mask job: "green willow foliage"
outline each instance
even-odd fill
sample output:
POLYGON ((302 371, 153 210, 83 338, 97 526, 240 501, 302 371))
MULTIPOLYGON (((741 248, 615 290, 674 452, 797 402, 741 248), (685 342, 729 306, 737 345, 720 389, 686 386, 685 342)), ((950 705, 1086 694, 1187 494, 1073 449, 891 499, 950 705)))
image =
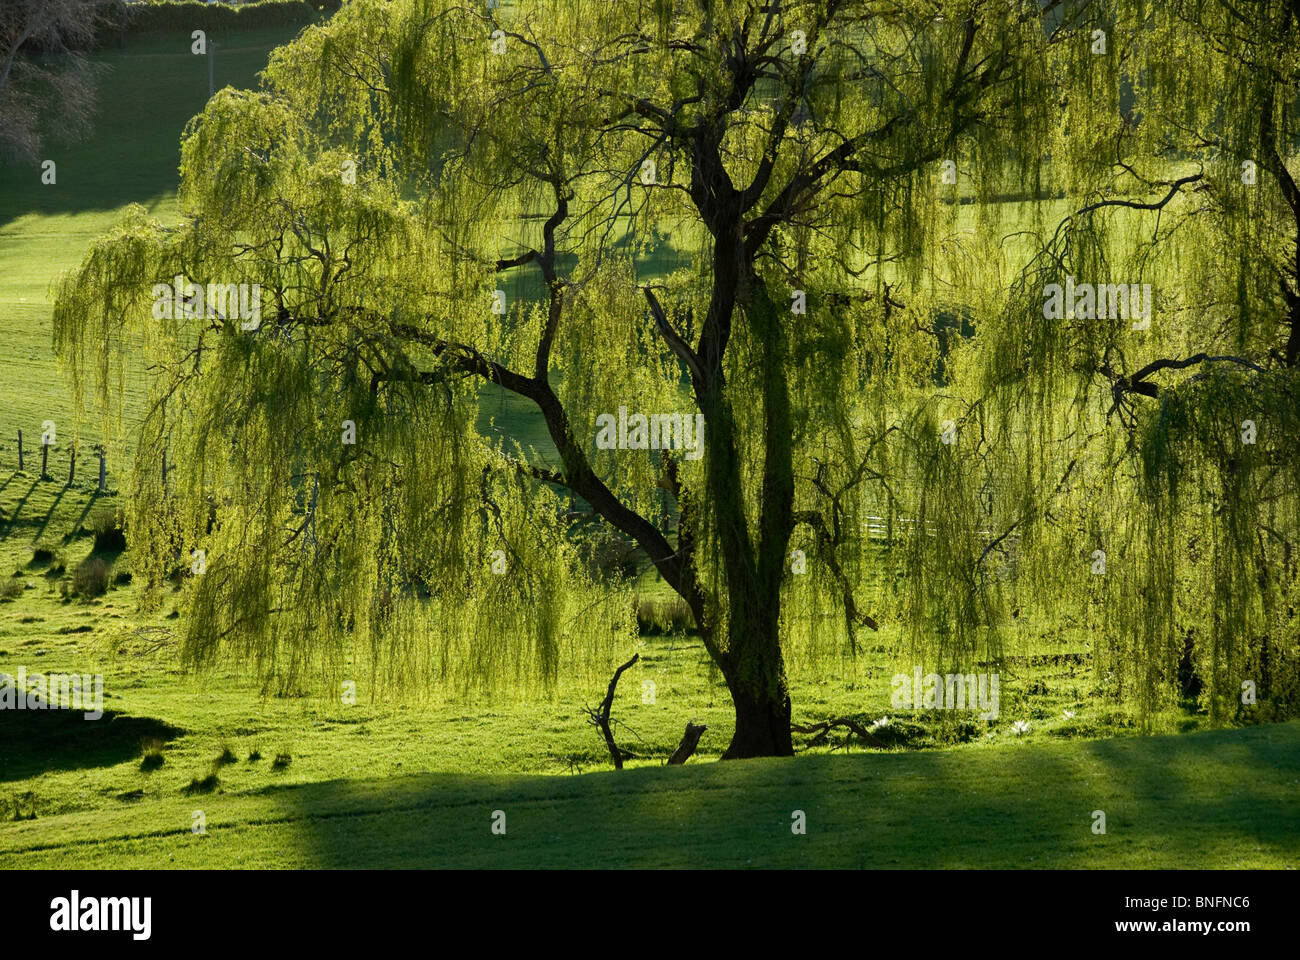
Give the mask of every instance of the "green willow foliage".
POLYGON ((538 0, 495 8, 449 0, 356 0, 274 53, 258 92, 222 90, 184 133, 180 224, 161 225, 135 208, 58 288, 54 338, 80 393, 118 410, 125 359, 138 351, 150 366, 154 402, 140 431, 129 518, 132 545, 155 586, 204 548, 207 573, 186 577, 188 663, 232 655, 293 690, 357 657, 386 685, 440 681, 456 689, 551 685, 565 664, 600 671, 636 642, 627 585, 591 577, 589 553, 563 517, 570 491, 641 548, 690 605, 738 705, 736 753, 789 751, 787 672, 850 670, 875 627, 902 662, 961 668, 1002 656, 1023 621, 1088 639, 1109 688, 1146 709, 1198 693, 1218 718, 1234 713, 1243 679, 1258 682, 1261 704, 1282 714, 1295 707, 1296 363, 1300 348, 1294 148, 1300 24, 1293 4, 1262 2, 1245 15, 1228 3, 830 2, 538 0), (197 283, 261 283, 263 324, 250 333, 234 318, 153 319, 151 287, 180 274, 197 283), (627 411, 705 414, 704 456, 597 448, 596 416, 627 411), (1151 329, 1134 331, 1128 319, 1048 319, 1043 288, 1070 276, 1082 283, 1151 284, 1151 329), (476 428, 485 381, 529 399, 546 419, 554 450, 488 441, 476 428), (492 550, 506 554, 507 574, 491 573, 492 550), (356 445, 340 443, 344 420, 356 423, 356 445), (743 746, 740 727, 770 727, 743 746))

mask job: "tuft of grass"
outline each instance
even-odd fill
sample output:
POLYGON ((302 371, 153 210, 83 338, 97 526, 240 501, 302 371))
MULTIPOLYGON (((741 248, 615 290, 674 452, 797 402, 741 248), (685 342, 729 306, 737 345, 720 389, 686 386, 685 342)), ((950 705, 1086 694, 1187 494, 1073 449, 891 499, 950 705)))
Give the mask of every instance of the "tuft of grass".
POLYGON ((247 758, 247 762, 256 762, 262 760, 262 755, 259 748, 254 747, 250 752, 247 758))
POLYGON ((277 770, 282 770, 286 768, 290 765, 292 758, 290 754, 286 752, 278 752, 272 763, 272 769, 277 770))
POLYGON ((142 743, 143 756, 140 765, 140 769, 145 772, 155 770, 162 766, 165 762, 162 750, 163 745, 161 740, 155 739, 149 739, 142 743))
POLYGON ((11 601, 17 598, 23 593, 25 588, 21 580, 10 578, 0 582, 0 601, 5 602, 11 601))
POLYGON ((237 758, 228 744, 223 744, 221 752, 214 761, 214 766, 218 767, 237 762, 237 758))
POLYGON ((199 793, 210 793, 218 789, 221 784, 219 779, 215 772, 214 772, 201 779, 197 778, 192 778, 189 784, 182 788, 182 792, 187 795, 191 795, 199 793))
POLYGON ((0 801, 0 819, 9 819, 16 822, 37 819, 36 806, 36 797, 33 791, 26 791, 17 795, 11 801, 0 801))
POLYGON ((52 579, 63 576, 67 568, 67 561, 62 551, 43 543, 39 543, 32 548, 32 558, 28 566, 35 569, 44 568, 43 576, 52 579))

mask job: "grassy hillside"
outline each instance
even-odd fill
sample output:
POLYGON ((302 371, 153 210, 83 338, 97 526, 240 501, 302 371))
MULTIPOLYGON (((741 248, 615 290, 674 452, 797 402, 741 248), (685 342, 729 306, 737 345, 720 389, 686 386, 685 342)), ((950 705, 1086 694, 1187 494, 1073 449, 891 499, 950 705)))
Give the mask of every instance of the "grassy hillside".
MULTIPOLYGON (((72 143, 50 137, 44 152, 55 164, 56 183, 41 184, 41 164, 0 163, 0 340, 5 346, 5 362, 0 365, 0 464, 15 465, 15 429, 23 428, 27 445, 37 445, 42 421, 53 419, 70 441, 75 418, 70 391, 51 354, 50 284, 81 260, 90 241, 107 230, 127 203, 139 203, 164 220, 176 217, 180 133, 191 116, 201 111, 208 97, 208 58, 191 54, 189 35, 175 34, 134 41, 126 49, 105 51, 94 58, 103 68, 98 111, 91 135, 72 143)), ((253 86, 270 50, 294 36, 291 28, 234 34, 218 39, 213 71, 216 88, 253 86)), ((94 423, 85 423, 82 434, 89 442, 97 438, 94 423)), ((140 400, 138 386, 131 398, 140 400)))

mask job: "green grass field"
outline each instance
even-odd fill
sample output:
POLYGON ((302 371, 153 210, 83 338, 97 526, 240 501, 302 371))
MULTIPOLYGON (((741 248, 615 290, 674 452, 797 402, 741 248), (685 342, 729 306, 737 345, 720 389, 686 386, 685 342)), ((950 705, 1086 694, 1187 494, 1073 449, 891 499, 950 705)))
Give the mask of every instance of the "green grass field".
POLYGON ((354 779, 202 797, 145 800, 8 826, 0 835, 0 863, 29 867, 321 868, 556 867, 564 868, 801 867, 860 868, 1295 868, 1300 862, 1296 841, 1300 818, 1294 799, 1300 780, 1300 723, 1242 730, 1088 743, 1023 745, 1007 749, 769 760, 593 774, 577 777, 442 774, 354 779), (1106 834, 1091 832, 1096 809, 1106 813, 1106 834), (505 835, 490 832, 496 810, 505 813, 505 835), (793 833, 794 811, 804 811, 807 834, 793 833), (194 811, 204 812, 206 834, 193 833, 194 811))
MULTIPOLYGON (((179 671, 174 606, 139 614, 133 585, 111 577, 129 572, 130 554, 94 549, 93 525, 117 500, 95 493, 94 458, 83 453, 76 482, 66 485, 67 443, 77 431, 70 392, 51 353, 49 285, 130 202, 144 203, 159 218, 176 217, 177 137, 207 96, 207 62, 188 52, 188 38, 162 37, 106 54, 101 111, 93 137, 76 145, 52 144, 59 182, 42 187, 38 167, 0 166, 0 504, 0 673, 102 672, 108 713, 93 724, 63 712, 0 711, 0 867, 712 866, 943 867, 1295 867, 1300 858, 1300 723, 1211 731, 1188 709, 1157 718, 1158 737, 1138 737, 1135 719, 1100 695, 1083 647, 1054 636, 1024 637, 1005 670, 1000 718, 972 729, 922 717, 894 718, 887 750, 868 750, 853 741, 801 738, 797 759, 715 764, 731 733, 731 702, 696 641, 684 634, 642 637, 641 663, 624 678, 615 707, 620 742, 639 756, 617 774, 582 708, 599 700, 604 686, 563 683, 547 696, 502 699, 432 696, 422 702, 374 702, 358 677, 358 704, 264 696, 250 676, 224 668, 198 677, 179 671), (102 596, 68 594, 76 566, 92 555, 104 560, 111 582, 102 596), (662 767, 690 718, 709 725, 696 758, 683 768, 662 767), (38 479, 40 423, 60 425, 49 481, 38 479), (16 470, 15 430, 26 435, 27 469, 16 470), (498 808, 508 817, 506 837, 490 833, 490 816, 498 808), (790 832, 795 809, 807 814, 807 835, 790 832), (1106 811, 1107 834, 1092 833, 1092 811, 1106 811), (207 834, 193 834, 194 811, 203 811, 207 834), (654 703, 642 702, 642 683, 655 682, 654 703)), ((888 715, 890 666, 882 647, 866 651, 835 680, 794 679, 797 720, 849 715, 868 720, 888 715)), ((216 84, 248 85, 284 31, 250 33, 219 40, 216 84)), ((519 400, 491 397, 483 418, 544 452, 549 445, 519 400)), ((664 587, 648 575, 638 585, 645 596, 662 597, 664 587)), ((82 423, 81 442, 96 440, 92 423, 82 423)))

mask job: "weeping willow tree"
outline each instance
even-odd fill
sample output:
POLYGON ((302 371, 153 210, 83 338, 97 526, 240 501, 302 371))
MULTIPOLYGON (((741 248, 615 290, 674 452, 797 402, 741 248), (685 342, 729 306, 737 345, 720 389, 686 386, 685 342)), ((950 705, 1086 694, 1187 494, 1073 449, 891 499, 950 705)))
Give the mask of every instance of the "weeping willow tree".
MULTIPOLYGON (((1080 359, 1087 386, 1096 390, 1106 413, 1109 477, 1094 472, 1094 493, 1125 508, 1104 515, 1096 531, 1124 553, 1122 574, 1094 598, 1106 668, 1150 711, 1179 696, 1197 700, 1215 718, 1291 715, 1300 699, 1294 546, 1300 502, 1300 378, 1300 191, 1297 187, 1297 120, 1300 115, 1300 4, 1268 1, 1243 10, 1224 2, 1177 2, 1119 11, 1111 18, 1129 97, 1112 103, 1112 122, 1071 143, 1071 165, 1092 187, 1087 203, 1064 224, 1050 248, 1060 267, 1151 283, 1157 294, 1149 331, 1094 338, 1080 359)), ((1097 89, 1087 96, 1116 98, 1097 89)))
POLYGON ((626 595, 594 584, 563 513, 572 497, 637 546, 689 608, 736 707, 728 758, 791 753, 788 657, 794 647, 857 649, 862 633, 896 621, 900 649, 946 668, 996 657, 1009 617, 1090 623, 1100 664, 1124 695, 1149 703, 1168 691, 1187 648, 1219 708, 1244 667, 1266 657, 1279 691, 1295 680, 1290 545, 1296 524, 1290 351, 1277 353, 1295 314, 1294 184, 1286 174, 1295 94, 1294 54, 1269 32, 1295 19, 1283 4, 1261 5, 1259 29, 1241 29, 1230 6, 1113 4, 544 0, 499 8, 444 0, 356 1, 274 54, 257 92, 219 92, 182 140, 182 221, 164 226, 133 209, 58 289, 54 339, 79 391, 118 412, 127 355, 148 360, 154 401, 138 432, 128 532, 154 584, 202 550, 204 574, 188 578, 186 658, 197 665, 232 654, 285 683, 328 672, 361 649, 385 680, 545 678, 582 643, 620 643, 634 632, 626 595), (1078 282, 1151 284, 1160 291, 1151 327, 1044 308, 1044 288, 1078 282), (483 435, 484 385, 526 400, 545 425, 548 449, 483 435), (157 309, 160 288, 258 283, 264 309, 256 322, 232 309, 157 309), (1259 440, 1244 451, 1223 431, 1255 410, 1259 440), (1262 172, 1251 193, 1228 177, 1240 153, 1262 172), (1090 576, 1091 554, 1109 550, 1108 575, 1090 576))
POLYGON ((1004 537, 993 550, 1015 574, 999 581, 1015 610, 1084 627, 1104 689, 1138 706, 1144 720, 1181 699, 1220 720, 1293 715, 1300 689, 1294 556, 1298 505, 1297 362, 1300 358, 1300 193, 1296 188, 1299 8, 1293 3, 1259 3, 1246 10, 1221 2, 1078 5, 1077 42, 1061 44, 1061 70, 1068 78, 1063 117, 1048 150, 1067 214, 1029 232, 1033 251, 1005 295, 1002 319, 970 344, 965 385, 982 424, 997 425, 986 456, 1014 492, 989 525, 1004 537))

